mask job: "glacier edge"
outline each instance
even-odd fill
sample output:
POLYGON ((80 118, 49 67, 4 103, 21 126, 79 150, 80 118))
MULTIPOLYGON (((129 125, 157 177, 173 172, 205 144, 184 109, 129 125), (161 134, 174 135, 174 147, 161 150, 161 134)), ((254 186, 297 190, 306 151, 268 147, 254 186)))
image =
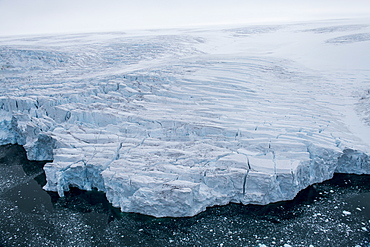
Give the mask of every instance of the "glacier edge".
MULTIPOLYGON (((370 77, 366 74, 356 82, 351 72, 341 71, 311 70, 287 56, 277 56, 273 48, 260 47, 252 54, 254 42, 284 34, 289 38, 311 35, 300 31, 301 26, 295 25, 266 33, 248 34, 248 39, 237 34, 232 30, 215 30, 173 35, 123 36, 114 33, 100 41, 92 34, 83 34, 78 42, 65 36, 52 38, 49 42, 36 38, 32 41, 19 39, 16 45, 0 43, 0 77, 2 85, 0 100, 0 145, 17 144, 24 146, 29 160, 53 160, 44 166, 47 182, 44 189, 57 192, 61 197, 71 186, 86 190, 97 189, 104 192, 111 203, 125 212, 134 212, 160 217, 174 217, 193 216, 212 206, 231 203, 262 204, 293 199, 298 192, 310 185, 330 179, 334 173, 370 174, 369 144, 360 135, 370 127, 361 122, 350 123, 355 106, 366 114, 367 108, 351 94, 354 85, 370 77), (224 51, 218 48, 227 46, 224 51)), ((323 42, 332 33, 311 36, 329 48, 342 46, 323 42)), ((361 85, 355 90, 366 91, 361 85)), ((289 48, 291 44, 281 43, 289 48)))

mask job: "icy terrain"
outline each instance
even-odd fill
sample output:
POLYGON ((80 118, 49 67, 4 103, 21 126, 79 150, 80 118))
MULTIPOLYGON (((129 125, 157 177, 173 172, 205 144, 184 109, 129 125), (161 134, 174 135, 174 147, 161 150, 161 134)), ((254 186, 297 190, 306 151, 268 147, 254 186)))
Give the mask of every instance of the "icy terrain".
POLYGON ((334 172, 370 174, 370 76, 368 52, 370 48, 370 21, 328 21, 324 22, 230 28, 131 32, 127 33, 100 33, 51 36, 0 37, 0 144, 17 143, 24 146, 29 160, 54 160, 44 166, 47 178, 46 190, 57 191, 61 197, 71 186, 86 190, 94 188, 105 192, 109 202, 127 212, 135 212, 156 216, 192 216, 214 205, 223 205, 233 202, 247 204, 261 204, 292 199, 301 190, 309 185, 332 178, 334 172))

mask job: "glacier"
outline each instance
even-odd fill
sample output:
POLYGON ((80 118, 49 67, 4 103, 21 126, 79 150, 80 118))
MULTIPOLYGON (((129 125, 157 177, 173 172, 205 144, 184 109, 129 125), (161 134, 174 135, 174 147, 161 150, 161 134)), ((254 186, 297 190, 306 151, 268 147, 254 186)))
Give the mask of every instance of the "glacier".
POLYGON ((44 167, 47 183, 43 189, 57 192, 61 196, 72 187, 87 190, 97 189, 104 192, 109 201, 124 212, 133 212, 160 217, 174 217, 193 216, 212 206, 231 203, 264 204, 293 199, 298 192, 310 185, 330 179, 335 172, 343 173, 370 174, 370 92, 369 47, 370 21, 358 20, 336 20, 319 22, 225 28, 203 28, 78 34, 0 37, 0 145, 11 144, 23 145, 30 160, 50 160, 44 167))

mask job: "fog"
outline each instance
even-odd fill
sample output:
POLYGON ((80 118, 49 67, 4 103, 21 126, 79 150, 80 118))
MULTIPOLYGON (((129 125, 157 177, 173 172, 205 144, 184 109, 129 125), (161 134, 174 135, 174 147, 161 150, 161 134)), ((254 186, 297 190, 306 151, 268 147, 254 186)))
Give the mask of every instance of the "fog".
POLYGON ((315 20, 326 19, 370 16, 370 1, 366 0, 312 0, 308 1, 286 0, 277 1, 271 0, 252 1, 232 0, 225 1, 217 0, 210 1, 198 0, 166 0, 139 0, 135 1, 117 0, 66 0, 62 1, 50 0, 0 0, 0 35, 35 34, 77 32, 113 31, 122 31, 130 29, 142 29, 201 26, 207 25, 264 23, 294 21, 315 20))

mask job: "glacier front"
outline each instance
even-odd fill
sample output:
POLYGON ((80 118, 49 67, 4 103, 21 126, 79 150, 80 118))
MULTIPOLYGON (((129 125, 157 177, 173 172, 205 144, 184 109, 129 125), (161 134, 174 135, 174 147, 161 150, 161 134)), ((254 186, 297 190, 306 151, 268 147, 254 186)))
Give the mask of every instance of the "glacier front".
POLYGON ((298 192, 308 186, 331 178, 335 172, 365 174, 370 174, 370 117, 368 107, 370 103, 370 59, 366 53, 370 47, 370 21, 335 21, 267 26, 252 26, 220 29, 208 28, 120 33, 100 33, 0 38, 0 145, 17 143, 24 146, 29 160, 53 160, 44 167, 47 180, 44 190, 57 191, 61 197, 71 186, 86 190, 98 189, 105 192, 108 200, 125 212, 134 212, 160 217, 193 216, 211 206, 231 203, 262 204, 293 199, 298 192))

